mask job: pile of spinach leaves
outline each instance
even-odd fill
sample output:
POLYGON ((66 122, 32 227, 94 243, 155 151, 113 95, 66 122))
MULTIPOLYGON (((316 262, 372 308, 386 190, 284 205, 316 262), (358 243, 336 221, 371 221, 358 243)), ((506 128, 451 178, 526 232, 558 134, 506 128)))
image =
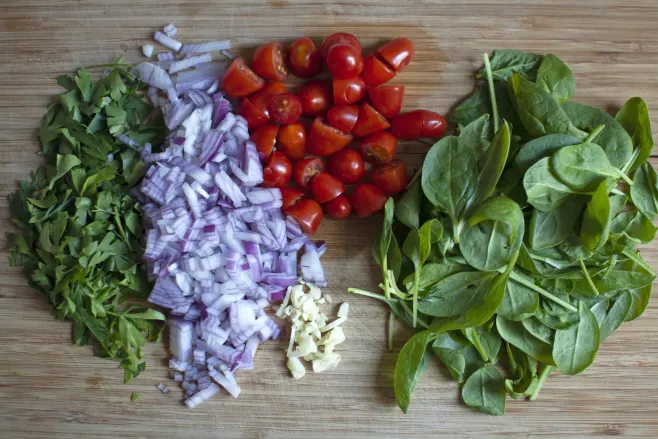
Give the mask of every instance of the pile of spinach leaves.
POLYGON ((24 266, 30 286, 43 295, 52 304, 56 317, 73 321, 73 341, 79 345, 93 344, 97 355, 119 361, 126 383, 145 369, 142 348, 147 340, 158 341, 164 326, 164 314, 142 306, 134 300, 147 297, 150 290, 142 265, 143 250, 139 238, 142 233, 140 204, 128 194, 143 176, 145 169, 140 153, 115 138, 122 133, 137 143, 158 142, 167 133, 163 117, 145 98, 146 85, 130 73, 131 66, 123 64, 121 58, 107 68, 101 79, 94 80, 87 69, 80 69, 74 77, 62 74, 57 82, 66 89, 49 108, 43 119, 39 134, 44 161, 9 199, 14 223, 20 228, 20 233, 6 233, 11 246, 10 266, 24 266))
POLYGON ((653 146, 647 106, 639 97, 628 100, 614 118, 602 110, 570 101, 576 89, 572 72, 557 56, 501 50, 488 57, 477 76, 487 81, 456 109, 451 119, 458 127, 458 135, 443 138, 430 148, 420 172, 397 204, 388 199, 383 227, 371 250, 383 273, 382 294, 350 289, 355 293, 376 297, 389 304, 393 314, 416 331, 400 351, 395 368, 395 392, 398 404, 406 414, 412 393, 433 353, 462 387, 462 398, 467 405, 496 416, 505 412, 506 397, 535 399, 553 369, 571 375, 580 373, 593 362, 600 345, 621 324, 641 316, 650 298, 655 272, 640 255, 636 246, 653 241, 657 230, 651 223, 658 213, 658 178, 647 160, 653 146))

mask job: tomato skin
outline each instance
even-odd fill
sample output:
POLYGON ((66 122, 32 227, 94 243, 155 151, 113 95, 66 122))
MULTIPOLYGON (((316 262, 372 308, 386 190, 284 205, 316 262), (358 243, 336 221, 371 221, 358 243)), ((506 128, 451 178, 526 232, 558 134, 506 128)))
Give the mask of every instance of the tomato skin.
POLYGON ((349 148, 344 148, 329 158, 328 165, 329 172, 346 184, 353 184, 358 182, 363 176, 365 172, 365 168, 364 161, 360 153, 356 150, 349 148))
POLYGON ((325 171, 325 165, 322 159, 314 157, 310 157, 301 160, 295 164, 293 175, 294 181, 302 188, 306 190, 310 189, 312 180, 319 174, 325 171))
POLYGON ((424 110, 416 110, 399 115, 392 122, 392 132, 396 137, 406 139, 417 139, 421 137, 439 137, 444 134, 447 124, 443 116, 437 113, 424 110))
POLYGON ((340 220, 348 218, 352 211, 352 205, 349 199, 345 194, 342 194, 330 201, 325 204, 325 208, 327 215, 331 218, 335 220, 340 220))
POLYGON ((405 86, 393 85, 384 85, 386 86, 370 87, 369 86, 367 91, 374 108, 381 114, 388 119, 393 119, 400 113, 403 101, 405 86))
POLYGON ((333 99, 334 105, 347 105, 356 103, 363 99, 366 93, 366 86, 365 82, 361 76, 355 76, 348 79, 341 79, 333 78, 333 99))
POLYGON ((374 184, 386 193, 390 195, 395 195, 403 191, 406 187, 409 181, 404 163, 400 159, 395 159, 390 162, 372 170, 371 177, 374 184))
POLYGON ((358 118, 359 111, 359 107, 355 105, 342 105, 338 106, 335 106, 328 111, 327 118, 330 124, 336 128, 347 133, 351 132, 358 118))
POLYGON ((360 106, 358 119, 351 133, 356 137, 365 137, 373 133, 387 129, 390 127, 389 122, 368 103, 365 103, 360 106))
POLYGON ((304 127, 301 123, 294 123, 292 124, 284 125, 279 128, 277 139, 277 149, 284 153, 289 158, 294 161, 304 158, 306 151, 306 131, 304 127))
POLYGON ((302 199, 295 204, 284 211, 284 213, 290 216, 297 221, 304 232, 308 234, 315 234, 322 220, 323 214, 321 206, 316 201, 309 199, 302 199))
POLYGON ((250 134, 250 139, 255 143, 257 151, 262 155, 262 160, 264 161, 268 159, 272 153, 275 143, 276 145, 277 134, 279 130, 279 125, 269 124, 258 128, 250 134))
POLYGON ((273 97, 268 105, 268 109, 271 119, 275 122, 283 124, 290 124, 296 122, 302 114, 302 105, 300 99, 292 93, 282 93, 273 97))
POLYGON ((443 135, 447 127, 447 123, 444 117, 438 113, 432 112, 426 110, 422 110, 422 123, 421 136, 430 138, 439 137, 443 135))
POLYGON ((359 150, 367 162, 376 165, 384 164, 390 162, 395 156, 397 148, 397 140, 395 136, 390 133, 385 131, 370 134, 359 146, 359 150))
POLYGON ((237 57, 231 64, 221 80, 221 87, 230 97, 241 98, 253 93, 262 88, 265 81, 261 78, 248 67, 243 57, 237 57))
POLYGON ((392 79, 396 74, 394 70, 373 54, 369 54, 365 59, 362 75, 367 85, 372 86, 378 86, 392 79))
POLYGON ((316 76, 322 71, 324 64, 322 56, 315 43, 309 37, 301 37, 292 43, 288 49, 288 58, 291 72, 296 76, 303 78, 308 78, 316 76))
POLYGON ((285 80, 288 75, 288 71, 285 65, 284 49, 281 43, 277 42, 272 42, 267 44, 259 46, 255 51, 253 56, 252 67, 253 71, 263 78, 271 80, 285 80))
POLYGON ((329 50, 326 59, 327 66, 333 77, 341 79, 348 79, 360 74, 364 66, 364 61, 360 51, 351 45, 343 43, 344 44, 334 44, 329 50))
POLYGON ((327 172, 318 174, 312 181, 311 186, 311 191, 315 200, 321 204, 325 203, 341 195, 345 190, 344 184, 338 179, 327 172))
POLYGON ((360 43, 357 37, 352 34, 340 32, 332 34, 325 38, 321 46, 320 50, 322 57, 326 60, 329 50, 333 45, 338 44, 346 44, 350 45, 356 49, 360 53, 362 50, 360 43))
POLYGON ((397 72, 403 70, 411 61, 415 52, 415 47, 412 41, 406 38, 399 38, 390 41, 379 48, 377 51, 380 57, 391 67, 397 72))
POLYGON ((384 208, 387 199, 386 195, 383 191, 373 184, 366 183, 357 186, 352 194, 351 199, 352 205, 355 212, 361 218, 366 217, 384 208))
POLYGON ((310 133, 308 138, 307 147, 308 151, 312 154, 320 156, 328 156, 333 154, 344 148, 354 137, 350 134, 339 130, 328 124, 324 123, 321 118, 316 118, 311 126, 310 133))
POLYGON ((297 94, 302 104, 302 114, 305 116, 315 117, 324 115, 330 107, 332 99, 331 87, 326 81, 310 81, 302 86, 299 90, 297 94))
POLYGON ((294 205, 304 197, 304 193, 302 190, 292 187, 285 186, 280 188, 282 196, 282 205, 281 209, 285 210, 294 205))
POLYGON ((265 83, 262 89, 250 96, 248 98, 254 106, 264 112, 268 118, 270 117, 268 107, 269 103, 276 95, 288 92, 286 87, 283 83, 276 81, 265 83))
POLYGON ((260 127, 266 124, 269 120, 269 115, 264 111, 258 108, 253 104, 249 98, 244 98, 240 104, 239 114, 243 116, 247 120, 248 126, 250 130, 260 127))
POLYGON ((293 168, 292 164, 288 158, 282 153, 278 151, 273 151, 271 154, 267 163, 263 170, 263 178, 264 180, 261 186, 266 188, 277 187, 282 187, 286 185, 290 179, 292 174, 293 168))

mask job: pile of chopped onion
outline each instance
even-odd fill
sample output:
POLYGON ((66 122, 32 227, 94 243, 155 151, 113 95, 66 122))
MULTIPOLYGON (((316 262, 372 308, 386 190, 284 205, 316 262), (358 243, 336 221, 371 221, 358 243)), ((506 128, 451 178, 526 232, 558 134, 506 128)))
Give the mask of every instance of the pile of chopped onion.
MULTIPOLYGON (((141 197, 147 235, 144 256, 150 280, 156 282, 148 301, 170 310, 169 325, 172 377, 185 389, 186 405, 192 409, 218 392, 221 386, 236 398, 241 392, 233 373, 237 370, 253 368, 254 356, 260 343, 279 337, 280 330, 265 311, 270 301, 283 299, 287 288, 298 284, 298 252, 302 252, 300 270, 307 281, 327 285, 319 259, 325 249, 325 243, 309 241, 295 221, 281 214, 282 197, 279 189, 256 187, 262 182, 263 170, 255 145, 249 138, 246 120, 232 113, 230 104, 217 89, 224 67, 204 54, 177 61, 175 57, 168 58, 169 71, 179 72, 173 77, 161 65, 142 63, 135 68, 141 79, 151 85, 150 96, 161 107, 171 132, 161 152, 153 152, 149 144, 143 146, 142 155, 149 168, 141 185, 141 197)), ((199 45, 194 45, 190 53, 195 53, 199 45)), ((227 46, 207 43, 216 48, 227 46)))

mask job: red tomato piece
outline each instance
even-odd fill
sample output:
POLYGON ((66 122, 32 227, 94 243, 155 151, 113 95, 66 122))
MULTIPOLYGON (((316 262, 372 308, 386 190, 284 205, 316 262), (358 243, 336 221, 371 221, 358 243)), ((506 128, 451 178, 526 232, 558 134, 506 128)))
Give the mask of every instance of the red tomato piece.
POLYGON ((338 32, 330 35, 324 40, 321 46, 320 50, 323 58, 326 59, 330 48, 336 44, 348 44, 355 48, 358 52, 362 51, 360 43, 357 37, 348 33, 338 32))
POLYGON ((397 145, 397 140, 395 136, 390 133, 385 131, 381 131, 370 135, 359 145, 359 149, 365 160, 370 163, 376 165, 387 163, 393 159, 396 153, 397 145))
POLYGON ((366 86, 365 82, 361 76, 355 76, 348 79, 341 79, 333 78, 333 99, 334 105, 347 105, 357 103, 365 96, 366 90, 366 86))
POLYGON ((364 66, 364 60, 361 52, 351 45, 343 43, 344 44, 334 44, 329 50, 326 59, 327 66, 333 77, 341 79, 348 79, 360 74, 364 66))
POLYGON ((316 118, 311 126, 307 144, 307 148, 311 154, 322 156, 327 156, 331 155, 345 147, 354 138, 351 134, 341 131, 326 123, 320 118, 316 118))
POLYGON ((352 205, 355 212, 361 218, 366 217, 382 209, 386 202, 387 198, 385 193, 375 185, 366 183, 357 186, 352 194, 351 199, 352 205))
POLYGON ((330 201, 325 204, 325 208, 327 215, 331 218, 336 220, 340 220, 348 218, 352 211, 352 205, 349 199, 345 194, 342 194, 330 201))
POLYGON ((300 99, 292 93, 282 93, 273 97, 268 106, 269 113, 272 120, 275 122, 283 124, 290 124, 295 122, 302 115, 302 105, 300 99))
POLYGON ((344 148, 329 158, 328 165, 329 172, 346 184, 353 184, 358 182, 363 176, 365 172, 365 167, 363 159, 360 153, 356 150, 349 148, 344 148))
POLYGON ((316 45, 309 37, 302 37, 292 43, 288 50, 288 58, 291 72, 295 75, 302 78, 308 78, 316 76, 322 71, 324 64, 321 54, 316 45))
POLYGON ((280 188, 282 196, 282 205, 281 209, 285 210, 294 205, 304 197, 304 192, 297 188, 285 186, 280 188))
POLYGON ((391 67, 397 72, 403 70, 411 61, 415 52, 415 47, 412 41, 406 38, 399 38, 390 41, 382 46, 377 51, 378 55, 391 67))
POLYGON ((359 107, 355 105, 342 105, 331 108, 327 114, 327 118, 330 124, 336 128, 347 133, 351 132, 358 118, 359 111, 359 107))
POLYGON ((362 75, 367 85, 372 86, 378 86, 392 79, 396 74, 394 70, 372 53, 365 58, 362 75))
POLYGON ((268 82, 257 92, 252 95, 248 98, 255 107, 263 111, 269 119, 269 113, 268 106, 270 102, 276 95, 288 92, 286 87, 283 83, 276 81, 268 82))
POLYGON ((253 57, 252 66, 253 71, 263 78, 273 80, 286 80, 288 73, 284 59, 284 49, 281 43, 277 42, 272 42, 258 47, 254 53, 253 57))
POLYGON ((269 116, 267 112, 257 107, 253 104, 249 98, 244 98, 241 103, 240 106, 239 114, 243 116, 247 121, 249 129, 254 129, 264 125, 269 121, 269 116))
POLYGON ((368 94, 375 109, 386 118, 391 119, 395 118, 400 112, 402 106, 405 87, 397 85, 385 85, 387 86, 368 87, 368 94))
POLYGON ((321 204, 325 203, 333 199, 342 194, 345 190, 344 184, 338 179, 327 172, 318 174, 312 181, 311 186, 311 191, 315 200, 321 204))
POLYGON ((324 115, 330 107, 332 99, 331 87, 326 81, 312 81, 303 85, 299 90, 297 94, 302 104, 302 114, 305 116, 315 117, 324 115))
POLYGON ((391 130, 394 136, 403 139, 417 139, 421 137, 421 134, 423 122, 423 116, 422 114, 423 110, 416 110, 402 114, 401 114, 394 118, 392 122, 392 126, 391 130))
POLYGON ((425 110, 422 110, 422 123, 421 136, 430 138, 439 137, 443 135, 446 129, 447 125, 445 118, 441 115, 437 113, 425 110))
POLYGON ((263 178, 264 180, 261 186, 266 188, 275 187, 282 187, 286 185, 290 179, 292 174, 293 168, 292 164, 288 158, 282 153, 278 151, 273 151, 271 154, 267 163, 263 170, 263 178))
POLYGON ((351 133, 356 137, 365 137, 373 133, 387 129, 391 126, 389 123, 380 113, 367 103, 365 103, 360 106, 358 119, 351 133))
POLYGON ((293 176, 296 183, 301 187, 306 190, 310 189, 311 182, 317 175, 325 171, 325 166, 322 159, 314 157, 310 157, 299 161, 295 164, 293 176))
POLYGON ((250 140, 255 143, 257 151, 262 154, 261 161, 264 161, 270 157, 277 139, 277 134, 279 130, 279 125, 269 124, 258 128, 250 134, 250 140))
POLYGON ((373 183, 389 195, 395 195, 403 191, 406 187, 409 181, 404 163, 400 159, 395 159, 385 164, 372 170, 371 175, 373 183))
POLYGON ((232 62, 222 79, 221 88, 230 96, 236 98, 241 98, 257 91, 262 88, 265 81, 261 78, 249 68, 242 57, 238 57, 232 62))
POLYGON ((302 199, 291 207, 285 210, 285 213, 293 218, 297 221, 304 232, 308 234, 314 234, 317 230, 321 222, 323 215, 322 208, 316 201, 309 199, 302 199))
POLYGON ((277 149, 284 153, 289 158, 294 161, 304 158, 306 151, 306 131, 304 127, 301 123, 294 123, 292 124, 284 125, 280 127, 277 138, 277 149))

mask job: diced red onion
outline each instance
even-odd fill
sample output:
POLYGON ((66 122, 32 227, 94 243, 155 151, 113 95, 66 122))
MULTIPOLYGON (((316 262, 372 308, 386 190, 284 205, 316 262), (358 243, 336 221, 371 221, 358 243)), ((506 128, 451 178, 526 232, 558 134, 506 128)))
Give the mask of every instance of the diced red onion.
POLYGON ((182 43, 174 39, 159 31, 156 31, 154 35, 154 40, 158 42, 164 46, 177 52, 181 51, 182 43))
POLYGON ((214 41, 196 44, 185 44, 180 52, 183 54, 204 53, 214 51, 220 51, 227 50, 231 48, 231 44, 230 40, 226 40, 222 41, 214 41))
POLYGON ((134 69, 139 75, 139 79, 145 83, 165 91, 174 86, 171 79, 165 70, 151 63, 145 62, 135 65, 134 69))

